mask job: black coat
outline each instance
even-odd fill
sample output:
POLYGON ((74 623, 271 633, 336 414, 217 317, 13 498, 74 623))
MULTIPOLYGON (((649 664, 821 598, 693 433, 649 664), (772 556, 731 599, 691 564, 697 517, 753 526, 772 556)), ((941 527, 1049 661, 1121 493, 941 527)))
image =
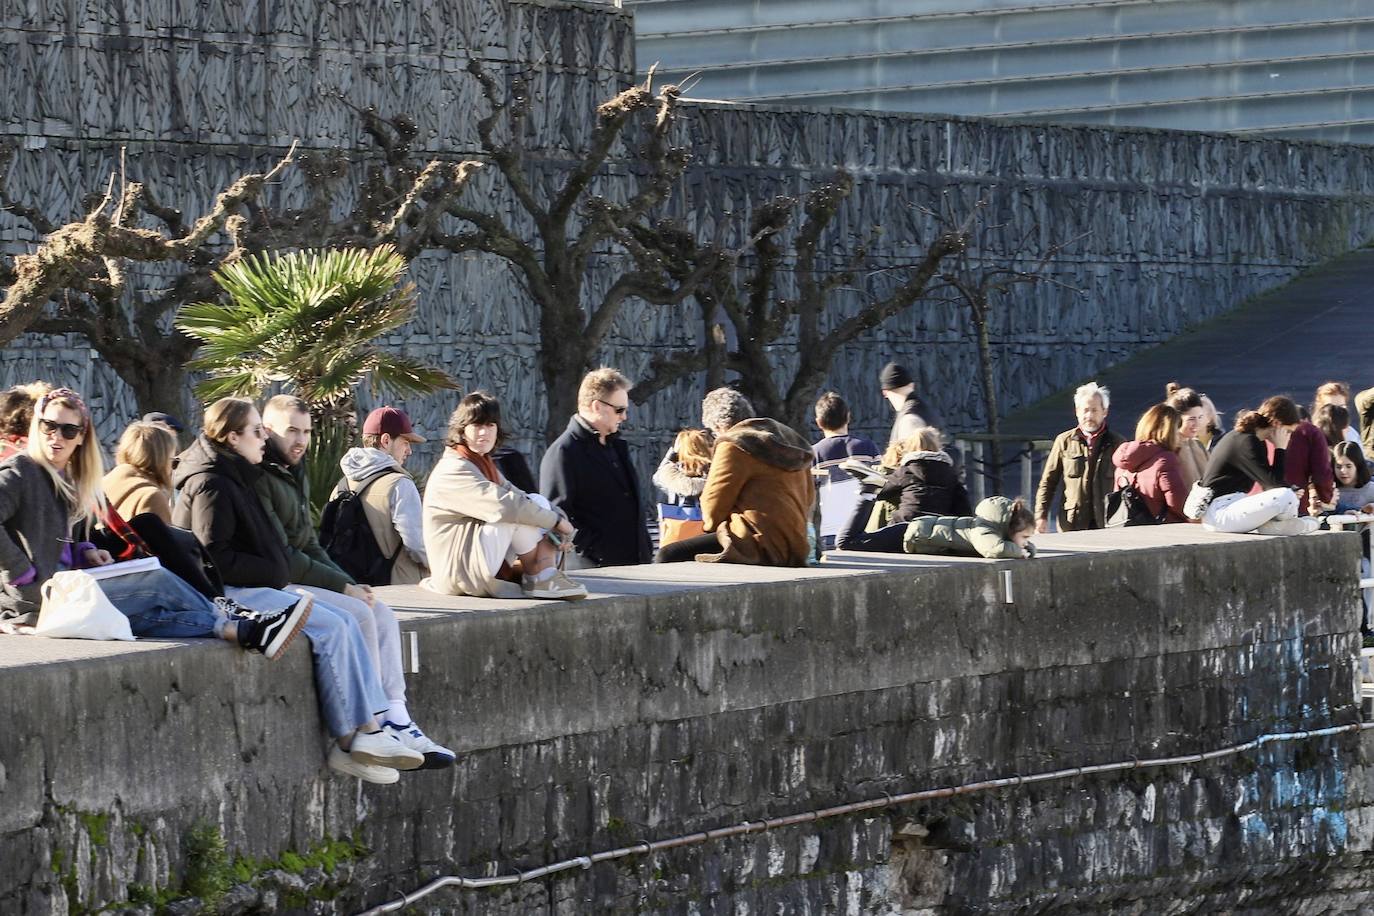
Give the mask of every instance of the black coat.
POLYGON ((972 516, 973 512, 967 491, 960 481, 952 461, 943 453, 914 453, 904 457, 903 464, 886 476, 886 482, 877 494, 879 499, 899 504, 889 523, 908 522, 922 515, 951 516, 972 516))
POLYGON ((649 562, 652 551, 636 473, 630 459, 627 445, 618 434, 609 436, 605 445, 600 443, 598 435, 586 427, 574 416, 563 434, 553 442, 543 457, 540 469, 540 491, 554 507, 564 512, 577 532, 574 541, 575 549, 584 560, 597 566, 631 565, 649 562))
POLYGON ((897 411, 889 436, 889 447, 900 442, 913 434, 921 428, 928 426, 943 430, 943 418, 934 406, 922 400, 914 390, 906 396, 902 409, 897 411))
POLYGON ((174 508, 173 521, 176 526, 190 529, 207 549, 225 584, 230 586, 283 588, 291 579, 287 545, 282 527, 267 514, 254 488, 254 482, 263 471, 237 454, 216 446, 203 433, 179 457, 174 482, 181 495, 174 508))

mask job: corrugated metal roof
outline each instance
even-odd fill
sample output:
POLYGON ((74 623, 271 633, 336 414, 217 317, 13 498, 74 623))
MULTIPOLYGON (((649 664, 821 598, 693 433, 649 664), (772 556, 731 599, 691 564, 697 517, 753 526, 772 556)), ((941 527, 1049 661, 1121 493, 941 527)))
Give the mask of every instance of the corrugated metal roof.
POLYGON ((624 0, 636 17, 636 52, 641 72, 656 62, 663 77, 678 80, 695 73, 690 95, 713 99, 1261 133, 1374 143, 1374 2, 1366 0, 960 0, 624 0))

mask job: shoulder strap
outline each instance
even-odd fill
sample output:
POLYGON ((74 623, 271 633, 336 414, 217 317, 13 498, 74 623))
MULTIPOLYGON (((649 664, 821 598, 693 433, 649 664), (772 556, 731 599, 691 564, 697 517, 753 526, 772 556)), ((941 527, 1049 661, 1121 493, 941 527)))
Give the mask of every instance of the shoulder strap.
POLYGON ((374 483, 381 479, 390 475, 403 473, 400 469, 395 467, 388 467, 367 478, 359 489, 354 491, 349 487, 349 491, 360 498, 374 483))

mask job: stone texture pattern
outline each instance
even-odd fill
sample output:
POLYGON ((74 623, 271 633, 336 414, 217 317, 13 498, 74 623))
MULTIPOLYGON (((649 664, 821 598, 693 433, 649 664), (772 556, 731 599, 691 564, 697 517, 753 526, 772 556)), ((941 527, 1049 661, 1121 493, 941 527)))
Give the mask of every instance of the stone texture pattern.
MULTIPOLYGON (((827 241, 826 270, 875 224, 885 230, 874 249, 875 269, 906 263, 935 229, 921 207, 958 214, 988 199, 992 258, 1030 229, 1044 245, 1086 234, 1053 268, 1054 277, 1082 292, 1047 286, 1017 290, 999 312, 993 332, 1003 410, 1027 404, 1287 280, 1301 269, 1371 239, 1371 153, 1368 148, 1161 131, 1022 125, 912 115, 691 104, 681 134, 697 158, 670 209, 710 233, 743 223, 751 208, 778 193, 800 195, 841 164, 858 176, 858 187, 827 241)), ((123 6, 62 0, 27 0, 0 8, 0 72, 13 91, 0 93, 0 134, 21 146, 7 187, 60 220, 81 212, 80 199, 106 183, 125 147, 130 172, 193 213, 242 171, 269 163, 295 138, 309 148, 341 148, 357 160, 370 155, 352 110, 366 105, 415 118, 425 150, 445 158, 472 154, 481 102, 475 82, 461 70, 472 57, 529 77, 538 98, 528 139, 544 176, 556 176, 584 135, 594 106, 633 77, 632 19, 612 6, 547 0, 414 0, 280 3, 267 0, 152 0, 123 6)), ((412 271, 423 298, 417 321, 389 342, 447 367, 467 388, 488 387, 505 399, 518 444, 538 458, 544 410, 532 309, 518 281, 500 261, 474 256, 419 258, 412 271)), ((888 411, 873 389, 877 370, 888 358, 904 359, 956 430, 981 424, 972 334, 954 306, 932 303, 918 307, 842 352, 829 381, 854 403, 857 429, 885 439, 888 411)), ((30 336, 0 353, 0 385, 43 376, 82 383, 96 404, 102 437, 112 443, 135 409, 129 391, 78 340, 30 336)), ((640 377, 656 352, 697 339, 693 307, 666 309, 630 303, 605 344, 604 359, 640 377)), ((637 410, 628 434, 647 473, 677 428, 696 422, 700 381, 676 384, 637 410)), ((898 277, 888 270, 867 275, 841 295, 837 314, 846 315, 898 277)), ((405 404, 424 429, 438 434, 458 396, 451 394, 405 404)), ((6 214, 0 214, 0 244, 19 251, 33 238, 6 214)), ((510 201, 486 174, 471 192, 509 210, 510 201)), ((609 284, 616 263, 608 256, 588 285, 589 300, 609 284)), ((602 184, 606 194, 624 193, 618 165, 602 184)), ((415 458, 421 470, 437 455, 434 439, 415 458)), ((793 356, 786 342, 775 353, 781 367, 793 356)), ((297 191, 288 179, 278 191, 288 201, 297 191)))
MULTIPOLYGON (((409 684, 417 718, 461 753, 454 770, 407 775, 396 787, 366 787, 325 774, 306 653, 270 665, 215 645, 137 644, 129 650, 37 664, 0 664, 0 690, 10 699, 12 740, 0 744, 0 912, 63 913, 126 899, 132 885, 165 886, 191 869, 186 838, 198 824, 221 831, 233 856, 265 861, 333 837, 355 837, 375 853, 322 880, 314 913, 353 913, 443 874, 494 875, 595 851, 903 791, 1148 756, 1197 753, 1259 736, 1358 720, 1356 539, 1350 535, 1274 539, 1197 535, 1183 545, 1103 552, 1114 535, 1095 531, 1029 565, 958 561, 809 571, 705 570, 689 585, 660 569, 614 571, 592 580, 600 597, 567 607, 427 596, 416 588, 386 591, 419 635, 423 664, 409 684), (1004 602, 1001 571, 1013 568, 1015 603, 1004 602)), ((611 864, 512 889, 430 897, 419 913, 783 913, 1146 912, 1355 912, 1374 903, 1371 881, 1360 877, 1374 841, 1367 742, 1347 736, 1276 745, 1246 756, 1145 772, 1085 777, 858 815, 611 864)), ((265 903, 288 879, 271 877, 235 897, 265 903)))

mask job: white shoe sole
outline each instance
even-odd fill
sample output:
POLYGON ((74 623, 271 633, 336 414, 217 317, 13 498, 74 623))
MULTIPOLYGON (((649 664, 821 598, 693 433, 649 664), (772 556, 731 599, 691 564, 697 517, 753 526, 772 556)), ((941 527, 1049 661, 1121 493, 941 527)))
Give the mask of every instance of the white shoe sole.
POLYGON ((300 599, 288 612, 288 620, 269 644, 263 653, 268 660, 275 661, 283 655, 307 621, 313 608, 313 596, 304 593, 300 599))
POLYGON ((383 755, 364 750, 351 749, 348 753, 352 760, 361 764, 399 770, 409 770, 421 768, 424 763, 424 755, 398 744, 398 752, 393 755, 383 755))
POLYGON ((331 752, 328 763, 330 769, 341 774, 353 777, 372 784, 389 785, 399 781, 400 775, 398 770, 390 767, 362 764, 352 759, 348 753, 336 748, 338 753, 331 752))

